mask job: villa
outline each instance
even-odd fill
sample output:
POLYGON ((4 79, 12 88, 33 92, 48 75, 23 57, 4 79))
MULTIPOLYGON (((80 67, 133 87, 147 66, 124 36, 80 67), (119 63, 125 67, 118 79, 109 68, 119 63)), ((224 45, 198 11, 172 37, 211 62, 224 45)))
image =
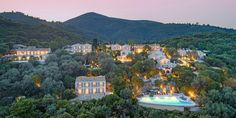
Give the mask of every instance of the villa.
POLYGON ((177 51, 180 56, 183 57, 189 57, 193 58, 193 55, 196 55, 195 59, 199 60, 203 60, 206 55, 207 54, 202 51, 198 50, 196 50, 196 51, 188 49, 178 49, 177 51))
POLYGON ((174 63, 170 62, 170 59, 168 59, 163 51, 159 49, 160 50, 152 51, 151 51, 148 57, 149 58, 155 60, 157 64, 156 63, 156 68, 164 70, 166 74, 170 74, 172 72, 172 68, 173 68, 177 65, 174 63))
POLYGON ((162 58, 166 58, 166 55, 165 54, 162 50, 158 49, 160 50, 151 51, 148 56, 149 59, 152 59, 156 61, 162 59, 162 58))
POLYGON ((92 52, 92 45, 90 44, 82 44, 79 43, 69 46, 64 47, 64 49, 68 51, 68 52, 72 54, 79 53, 86 54, 92 52))
POLYGON ((133 53, 132 51, 128 50, 124 50, 126 49, 120 51, 120 56, 117 56, 117 60, 121 61, 123 63, 127 62, 131 62, 132 60, 132 58, 127 55, 129 55, 133 53))
POLYGON ((105 46, 111 48, 112 51, 116 51, 127 50, 131 50, 131 46, 126 44, 125 45, 115 44, 110 44, 112 45, 107 45, 105 46))
MULTIPOLYGON (((110 47, 112 51, 116 51, 129 50, 129 51, 133 50, 134 52, 138 53, 142 52, 145 45, 146 44, 136 44, 132 46, 127 44, 123 45, 117 44, 112 44, 110 45, 106 45, 106 47, 110 47)), ((161 48, 159 44, 158 44, 147 44, 151 49, 153 51, 162 49, 161 48)))
POLYGON ((36 58, 36 60, 43 61, 47 58, 48 54, 52 51, 51 50, 50 48, 37 48, 34 46, 28 46, 18 45, 16 46, 17 45, 13 46, 16 49, 12 49, 10 52, 10 55, 7 56, 15 57, 14 60, 14 61, 19 62, 28 62, 26 61, 33 59, 31 58, 36 58))
POLYGON ((84 100, 99 99, 105 96, 106 94, 106 83, 105 76, 88 77, 86 76, 80 76, 76 78, 75 85, 75 90, 77 97, 77 99, 82 100, 84 100))

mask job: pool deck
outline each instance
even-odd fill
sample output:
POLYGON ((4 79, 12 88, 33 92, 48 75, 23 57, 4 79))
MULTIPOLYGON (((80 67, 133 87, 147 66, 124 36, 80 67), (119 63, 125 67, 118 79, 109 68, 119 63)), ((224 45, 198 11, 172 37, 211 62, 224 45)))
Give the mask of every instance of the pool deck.
MULTIPOLYGON (((191 111, 191 109, 196 109, 198 105, 189 98, 190 97, 184 96, 185 97, 188 99, 186 101, 182 100, 178 97, 180 97, 180 95, 157 95, 153 96, 153 97, 157 96, 155 97, 177 97, 175 98, 181 102, 187 102, 192 104, 172 104, 156 103, 148 103, 140 101, 141 99, 142 98, 138 98, 139 102, 138 103, 140 106, 152 108, 157 109, 164 110, 168 110, 173 111, 171 110, 184 111, 186 107, 187 108, 191 111)), ((148 96, 142 96, 145 97, 150 97, 148 96)))

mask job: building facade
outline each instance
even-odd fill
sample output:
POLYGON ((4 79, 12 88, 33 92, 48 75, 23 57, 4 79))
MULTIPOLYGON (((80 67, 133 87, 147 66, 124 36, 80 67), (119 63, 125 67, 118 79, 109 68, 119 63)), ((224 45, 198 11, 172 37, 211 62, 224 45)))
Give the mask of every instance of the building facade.
POLYGON ((92 45, 90 44, 78 44, 80 43, 72 45, 71 44, 71 48, 69 48, 70 52, 74 54, 75 53, 81 53, 86 54, 92 52, 92 45))
POLYGON ((75 90, 76 94, 80 100, 84 100, 97 99, 104 97, 106 94, 106 83, 105 76, 88 77, 86 76, 80 76, 79 78, 78 76, 75 82, 75 90))
POLYGON ((37 48, 34 46, 27 46, 29 47, 24 47, 11 50, 10 54, 11 56, 15 56, 14 62, 15 61, 27 61, 31 59, 32 58, 36 58, 36 60, 45 60, 50 52, 51 52, 51 49, 49 48, 37 48))

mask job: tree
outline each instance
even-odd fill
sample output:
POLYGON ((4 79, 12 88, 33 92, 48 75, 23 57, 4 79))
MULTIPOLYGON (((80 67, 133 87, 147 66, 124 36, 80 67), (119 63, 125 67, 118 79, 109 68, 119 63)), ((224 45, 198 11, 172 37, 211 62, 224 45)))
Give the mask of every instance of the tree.
POLYGON ((42 111, 41 113, 38 109, 37 111, 36 103, 37 105, 37 101, 33 99, 23 99, 13 104, 10 108, 10 113, 9 117, 16 117, 29 118, 33 117, 35 118, 41 115, 42 115, 42 111))
POLYGON ((228 87, 226 87, 221 90, 213 90, 209 91, 206 95, 202 96, 202 97, 201 101, 204 106, 202 112, 203 115, 204 113, 204 116, 220 117, 229 118, 234 118, 234 117, 236 114, 236 91, 228 87))
POLYGON ((119 95, 121 91, 122 90, 125 88, 125 84, 122 78, 123 77, 114 77, 111 82, 112 84, 113 89, 114 93, 117 93, 115 94, 119 95))
POLYGON ((72 115, 66 112, 65 112, 62 114, 58 115, 58 118, 74 118, 72 115))
POLYGON ((96 50, 98 46, 98 40, 97 39, 93 39, 92 47, 92 51, 96 51, 96 50))
POLYGON ((121 90, 119 95, 121 95, 119 96, 125 99, 129 99, 132 98, 132 90, 128 89, 130 88, 126 88, 121 90))
POLYGON ((69 100, 72 99, 76 97, 74 89, 66 89, 63 93, 63 94, 62 98, 65 99, 69 100))
POLYGON ((7 79, 11 82, 13 83, 17 81, 20 81, 21 80, 20 76, 20 72, 17 70, 19 69, 13 68, 9 70, 4 74, 0 77, 0 81, 2 79, 7 79))
POLYGON ((106 59, 101 59, 99 63, 99 66, 100 64, 103 71, 103 73, 114 72, 118 69, 117 65, 115 64, 113 59, 111 58, 104 58, 106 59))
POLYGON ((143 51, 146 53, 150 51, 151 51, 151 47, 149 45, 145 45, 143 48, 143 51))
POLYGON ((50 78, 52 78, 54 80, 61 80, 62 78, 62 74, 60 70, 60 68, 59 68, 57 63, 53 62, 54 63, 49 63, 45 69, 44 72, 44 76, 50 78))
POLYGON ((42 89, 45 94, 50 94, 58 96, 56 97, 61 97, 62 95, 62 91, 63 93, 64 87, 63 82, 59 81, 56 81, 51 78, 45 78, 47 79, 43 81, 41 89, 42 89))
POLYGON ((30 76, 26 75, 23 77, 23 79, 21 83, 21 90, 23 93, 23 95, 31 97, 31 96, 38 95, 34 93, 39 93, 39 89, 36 87, 38 87, 37 84, 36 85, 33 79, 32 80, 30 76))

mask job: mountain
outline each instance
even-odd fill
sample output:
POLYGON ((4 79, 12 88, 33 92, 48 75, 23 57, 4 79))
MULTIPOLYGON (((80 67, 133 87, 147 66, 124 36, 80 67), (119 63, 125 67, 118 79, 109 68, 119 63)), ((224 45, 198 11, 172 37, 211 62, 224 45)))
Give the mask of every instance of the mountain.
POLYGON ((4 18, 9 19, 15 22, 27 25, 39 25, 44 23, 48 23, 46 22, 48 21, 44 20, 30 16, 23 14, 25 13, 17 12, 2 12, 4 13, 0 13, 0 16, 4 18))
POLYGON ((108 41, 122 42, 126 42, 131 39, 136 41, 139 42, 145 42, 156 41, 162 39, 170 38, 178 36, 186 35, 195 33, 216 32, 236 32, 236 31, 232 29, 228 29, 217 27, 207 25, 185 24, 166 24, 158 22, 143 20, 128 20, 116 18, 109 17, 95 13, 91 12, 92 13, 87 13, 77 17, 64 22, 65 26, 69 27, 69 28, 73 29, 74 32, 82 31, 87 34, 89 33, 108 41))
POLYGON ((53 49, 54 50, 62 47, 69 44, 78 43, 82 43, 92 41, 84 35, 82 34, 73 33, 65 28, 64 27, 62 23, 49 22, 40 19, 25 15, 23 13, 13 12, 9 12, 7 13, 0 13, 0 54, 2 53, 6 53, 12 46, 14 44, 33 45, 39 47, 49 47, 53 49))

